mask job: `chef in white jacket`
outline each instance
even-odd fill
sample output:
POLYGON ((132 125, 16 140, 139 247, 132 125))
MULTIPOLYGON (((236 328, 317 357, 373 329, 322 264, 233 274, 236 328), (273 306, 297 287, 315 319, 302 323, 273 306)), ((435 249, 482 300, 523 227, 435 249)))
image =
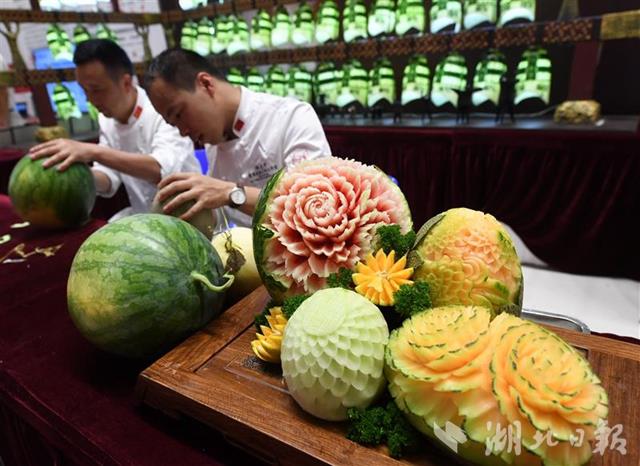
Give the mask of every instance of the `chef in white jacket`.
POLYGON ((123 183, 131 205, 112 217, 110 221, 132 214, 148 212, 157 191, 156 185, 163 178, 176 172, 200 172, 200 167, 195 155, 192 141, 188 138, 180 136, 178 130, 167 124, 150 102, 145 91, 133 82, 133 66, 125 51, 112 41, 99 39, 92 39, 78 44, 74 56, 77 80, 84 90, 88 99, 100 112, 99 119, 100 136, 98 144, 86 143, 68 139, 57 139, 34 146, 29 153, 33 159, 48 157, 43 165, 62 171, 68 168, 73 162, 93 163, 92 169, 98 194, 105 197, 112 197, 123 183))
POLYGON ((260 192, 272 175, 282 168, 291 166, 302 161, 331 155, 331 151, 318 116, 309 104, 298 100, 270 95, 231 85, 220 71, 204 58, 189 50, 174 49, 163 52, 154 59, 145 74, 145 85, 152 103, 168 122, 178 128, 182 134, 207 145, 210 167, 208 176, 197 173, 183 173, 170 175, 160 182, 158 196, 161 201, 176 195, 164 205, 164 213, 169 213, 182 203, 193 201, 193 205, 180 217, 187 220, 200 211, 213 209, 226 214, 227 219, 239 226, 250 226, 260 192))

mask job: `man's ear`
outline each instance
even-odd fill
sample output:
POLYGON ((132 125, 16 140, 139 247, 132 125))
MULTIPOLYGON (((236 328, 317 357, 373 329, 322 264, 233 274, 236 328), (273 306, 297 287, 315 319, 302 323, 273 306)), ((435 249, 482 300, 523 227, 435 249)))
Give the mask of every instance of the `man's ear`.
POLYGON ((121 81, 123 85, 126 90, 130 90, 133 86, 133 79, 130 73, 124 73, 121 78, 121 81))
POLYGON ((217 88, 215 79, 208 73, 202 71, 196 74, 196 85, 203 88, 211 97, 213 97, 217 88))

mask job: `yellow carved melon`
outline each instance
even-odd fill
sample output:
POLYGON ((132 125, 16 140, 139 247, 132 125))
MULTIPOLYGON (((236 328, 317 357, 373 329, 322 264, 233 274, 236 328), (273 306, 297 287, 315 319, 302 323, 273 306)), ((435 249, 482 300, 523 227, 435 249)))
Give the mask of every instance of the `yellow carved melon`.
POLYGON ((591 455, 590 443, 599 420, 605 419, 608 413, 606 393, 585 359, 573 348, 551 332, 535 324, 505 313, 491 321, 491 310, 478 306, 446 306, 415 314, 391 334, 385 360, 385 369, 391 394, 399 408, 416 428, 438 443, 435 428, 446 430, 448 422, 461 429, 468 440, 458 445, 458 453, 472 463, 492 465, 496 464, 573 466, 585 463, 591 455), (499 435, 509 428, 514 435, 521 434, 512 444, 499 441, 499 435), (582 435, 582 445, 575 441, 582 435))

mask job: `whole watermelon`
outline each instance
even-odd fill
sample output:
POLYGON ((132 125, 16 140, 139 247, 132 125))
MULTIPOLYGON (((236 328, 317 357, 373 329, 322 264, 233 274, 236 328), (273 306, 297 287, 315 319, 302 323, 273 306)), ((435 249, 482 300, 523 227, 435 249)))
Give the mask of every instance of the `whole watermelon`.
MULTIPOLYGON (((216 225, 216 218, 213 210, 207 209, 203 209, 195 214, 188 222, 196 228, 209 239, 211 239, 216 225)), ((164 214, 163 207, 174 198, 178 194, 175 194, 166 199, 161 204, 156 197, 153 201, 150 210, 151 213, 164 214)), ((179 217, 185 213, 196 203, 193 199, 180 205, 169 214, 176 217, 179 217)))
POLYGON ((234 279, 223 276, 223 267, 219 256, 206 237, 186 222, 171 216, 155 214, 137 214, 107 225, 94 233, 82 244, 73 261, 67 285, 68 308, 73 321, 82 334, 99 348, 118 355, 135 358, 147 358, 169 348, 191 333, 202 327, 221 312, 225 290, 234 279))
POLYGON ((82 225, 88 221, 96 199, 96 190, 93 176, 90 169, 84 164, 80 163, 73 164, 63 172, 59 172, 53 167, 45 169, 41 165, 46 159, 33 160, 28 156, 24 156, 15 166, 10 176, 8 191, 15 210, 23 219, 38 227, 51 229, 76 227, 82 225))

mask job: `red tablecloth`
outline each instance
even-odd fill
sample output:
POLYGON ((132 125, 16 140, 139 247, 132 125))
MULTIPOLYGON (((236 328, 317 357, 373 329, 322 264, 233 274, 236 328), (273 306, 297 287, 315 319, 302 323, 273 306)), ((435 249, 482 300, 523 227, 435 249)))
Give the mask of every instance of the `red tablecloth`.
MULTIPOLYGON (((66 306, 66 280, 73 256, 85 238, 103 225, 103 221, 95 220, 78 230, 51 233, 39 232, 31 227, 11 230, 10 225, 18 221, 6 196, 0 196, 0 235, 10 233, 13 240, 0 246, 0 257, 4 257, 18 244, 25 243, 24 252, 31 252, 37 247, 62 246, 54 256, 33 255, 23 262, 0 263, 0 456, 7 466, 42 465, 51 464, 198 465, 256 463, 241 452, 227 444, 218 434, 189 422, 173 422, 156 412, 137 406, 133 391, 137 376, 144 367, 144 363, 133 363, 101 353, 82 338, 69 318, 66 306)), ((11 258, 20 259, 14 253, 11 258)))

